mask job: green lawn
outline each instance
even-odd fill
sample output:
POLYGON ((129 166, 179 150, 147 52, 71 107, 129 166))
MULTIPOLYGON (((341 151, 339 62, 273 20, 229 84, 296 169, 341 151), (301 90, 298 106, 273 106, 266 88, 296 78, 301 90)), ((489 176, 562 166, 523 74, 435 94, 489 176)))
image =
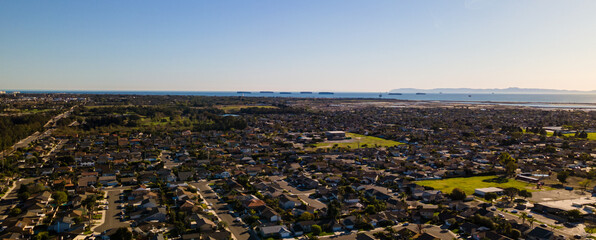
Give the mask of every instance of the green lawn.
POLYGON ((534 184, 518 181, 514 179, 505 179, 507 182, 495 181, 499 178, 496 176, 477 176, 479 177, 457 178, 453 178, 438 180, 429 180, 417 181, 416 183, 423 186, 428 186, 441 191, 445 193, 450 193, 455 188, 459 188, 463 190, 468 194, 473 194, 475 189, 479 188, 494 187, 506 188, 510 187, 514 187, 520 189, 526 189, 532 191, 537 191, 534 184))
MULTIPOLYGON (((588 133, 588 135, 587 139, 592 140, 596 140, 596 133, 588 133)), ((563 134, 564 136, 573 137, 575 136, 575 133, 570 133, 566 134, 563 134)))
POLYGON ((367 136, 353 133, 346 133, 346 137, 351 138, 346 140, 338 141, 329 141, 315 144, 315 147, 320 148, 332 148, 336 143, 338 147, 344 147, 355 148, 367 146, 368 147, 376 147, 374 146, 382 147, 389 147, 402 144, 404 143, 393 141, 371 136, 367 136))

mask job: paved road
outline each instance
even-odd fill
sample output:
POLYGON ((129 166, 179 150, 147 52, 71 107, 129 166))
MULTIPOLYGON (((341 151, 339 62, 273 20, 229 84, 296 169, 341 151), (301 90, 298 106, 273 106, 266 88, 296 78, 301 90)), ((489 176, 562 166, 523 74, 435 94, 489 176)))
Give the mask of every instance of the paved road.
MULTIPOLYGON (((555 224, 555 220, 545 217, 538 213, 528 211, 528 210, 524 211, 518 210, 520 212, 525 212, 533 215, 536 220, 541 222, 547 224, 547 229, 553 231, 556 237, 562 235, 567 239, 572 239, 573 235, 578 234, 583 235, 578 227, 574 228, 567 228, 565 227, 558 229, 551 226, 563 226, 560 224, 555 224)), ((529 224, 528 220, 524 221, 518 216, 509 212, 496 211, 497 213, 502 214, 506 219, 510 220, 514 220, 519 223, 525 223, 529 224)), ((534 222, 533 226, 536 227, 542 223, 534 222)), ((508 211, 514 210, 512 209, 508 209, 508 211)), ((583 231, 583 228, 580 230, 583 231)), ((585 235, 585 230, 584 233, 585 235)))
POLYGON ((229 214, 228 204, 223 202, 219 202, 219 197, 214 193, 208 185, 211 182, 204 181, 200 181, 199 183, 190 183, 199 189, 200 193, 207 202, 211 204, 217 215, 221 220, 227 223, 230 230, 236 239, 239 240, 257 239, 259 238, 252 237, 248 229, 248 228, 242 226, 242 224, 234 222, 235 217, 229 214))
MULTIPOLYGON (((46 137, 50 135, 51 135, 54 130, 55 129, 49 128, 51 129, 48 129, 42 133, 38 132, 36 132, 29 136, 23 139, 16 143, 10 148, 1 152, 0 157, 0 159, 3 159, 4 157, 9 155, 15 152, 15 150, 19 148, 26 147, 32 142, 37 140, 38 139, 46 137)), ((54 126, 58 120, 62 118, 67 117, 71 114, 74 109, 75 105, 67 111, 54 117, 47 122, 43 127, 47 127, 51 125, 54 126)))
POLYGON ((121 210, 117 208, 118 204, 116 202, 119 198, 119 194, 125 189, 130 187, 119 187, 105 190, 108 196, 108 210, 105 211, 105 220, 103 224, 94 229, 94 231, 99 233, 115 228, 125 227, 129 227, 130 223, 127 221, 120 221, 119 216, 121 210))

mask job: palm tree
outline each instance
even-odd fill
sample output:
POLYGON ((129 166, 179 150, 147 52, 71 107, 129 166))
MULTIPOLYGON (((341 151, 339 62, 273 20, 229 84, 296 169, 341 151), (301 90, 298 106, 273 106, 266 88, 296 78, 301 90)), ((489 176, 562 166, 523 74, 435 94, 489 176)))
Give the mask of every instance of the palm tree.
POLYGON ((525 212, 521 212, 519 218, 522 219, 522 224, 524 224, 526 219, 527 219, 527 213, 525 212))
POLYGON ((528 222, 530 223, 531 227, 533 227, 533 224, 536 220, 533 218, 528 218, 528 222))

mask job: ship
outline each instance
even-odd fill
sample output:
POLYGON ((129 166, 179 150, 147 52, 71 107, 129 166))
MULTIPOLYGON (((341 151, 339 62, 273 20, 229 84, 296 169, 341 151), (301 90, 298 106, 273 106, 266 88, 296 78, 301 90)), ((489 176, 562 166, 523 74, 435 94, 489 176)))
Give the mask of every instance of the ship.
POLYGON ((265 93, 269 94, 270 93, 275 93, 272 91, 260 91, 260 93, 265 93))
POLYGON ((237 91, 238 94, 251 94, 251 92, 247 91, 237 91))
POLYGON ((280 92, 280 94, 291 94, 291 92, 280 92))
POLYGON ((324 95, 331 95, 335 93, 331 92, 319 92, 319 94, 324 95))
POLYGON ((388 93, 388 95, 402 95, 402 93, 388 93))
POLYGON ((300 94, 312 94, 312 92, 308 91, 304 91, 300 92, 300 94))
POLYGON ((426 93, 416 93, 416 95, 426 95, 426 93))

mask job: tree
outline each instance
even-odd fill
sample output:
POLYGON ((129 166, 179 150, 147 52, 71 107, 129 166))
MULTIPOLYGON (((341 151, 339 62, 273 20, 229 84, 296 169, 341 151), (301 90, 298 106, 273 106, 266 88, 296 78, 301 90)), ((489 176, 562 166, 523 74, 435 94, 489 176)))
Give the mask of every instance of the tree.
POLYGON ((22 213, 22 210, 21 209, 17 207, 18 208, 14 208, 10 209, 9 214, 11 216, 16 216, 22 213))
POLYGON ((505 152, 502 152, 498 158, 500 164, 504 167, 505 167, 507 177, 508 176, 510 176, 514 174, 517 169, 517 160, 512 157, 511 156, 509 153, 505 152))
POLYGON ((510 232, 509 236, 514 239, 517 239, 521 237, 521 231, 517 229, 512 229, 510 232))
POLYGON ((579 184, 582 188, 584 192, 591 183, 591 180, 590 179, 586 179, 586 180, 579 182, 579 184))
POLYGON ((527 190, 523 189, 524 190, 519 191, 518 195, 524 198, 524 199, 532 197, 532 193, 527 190))
POLYGON ((557 173, 557 178, 560 182, 565 183, 566 183, 566 181, 570 174, 569 171, 562 171, 557 173))
POLYGON ((81 205, 85 207, 87 209, 89 216, 89 224, 91 227, 91 221, 93 216, 93 212, 96 205, 97 197, 96 195, 90 195, 92 196, 87 196, 81 203, 81 205))
POLYGON ((65 192, 61 191, 57 191, 52 194, 52 198, 53 198, 56 205, 60 205, 66 202, 67 200, 67 194, 65 192))
POLYGON ((298 219, 300 221, 312 220, 314 219, 314 215, 308 212, 303 212, 305 213, 302 213, 298 219))
POLYGON ((313 233, 313 235, 317 236, 321 234, 322 230, 322 228, 318 225, 313 225, 312 224, 311 229, 313 233))
POLYGON ((32 239, 37 240, 49 240, 50 238, 49 233, 47 232, 39 232, 39 233, 32 238, 32 239))
POLYGON ((117 240, 131 240, 133 239, 133 235, 132 232, 129 231, 128 228, 124 227, 121 227, 117 229, 115 233, 110 236, 110 239, 117 240))
POLYGON ((340 217, 341 213, 341 204, 339 201, 335 200, 334 200, 330 202, 327 207, 327 215, 332 218, 334 219, 338 219, 340 217))
POLYGON ((504 190, 505 196, 506 194, 509 198, 511 202, 515 197, 515 196, 519 194, 519 189, 518 189, 514 187, 508 187, 510 188, 505 188, 504 190))
POLYGON ((491 192, 487 193, 484 196, 485 200, 489 201, 493 202, 492 201, 497 199, 498 197, 499 196, 495 193, 491 192))
POLYGON ((529 222, 531 227, 533 227, 533 223, 537 220, 535 218, 531 217, 529 217, 528 219, 528 223, 529 222))
POLYGON ((527 215, 527 213, 525 212, 521 212, 519 217, 522 221, 522 224, 524 224, 526 219, 528 218, 527 215))
POLYGON ((467 196, 465 192, 462 190, 458 188, 454 188, 449 196, 452 200, 464 200, 466 197, 467 196))
POLYGON ((575 209, 567 211, 566 210, 565 214, 571 222, 572 221, 576 221, 580 219, 582 214, 579 210, 575 209))

